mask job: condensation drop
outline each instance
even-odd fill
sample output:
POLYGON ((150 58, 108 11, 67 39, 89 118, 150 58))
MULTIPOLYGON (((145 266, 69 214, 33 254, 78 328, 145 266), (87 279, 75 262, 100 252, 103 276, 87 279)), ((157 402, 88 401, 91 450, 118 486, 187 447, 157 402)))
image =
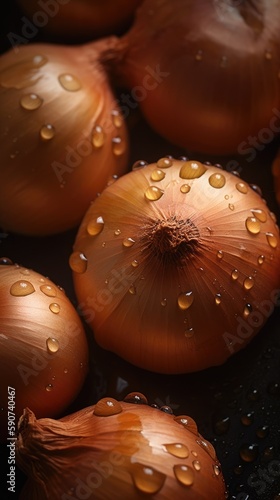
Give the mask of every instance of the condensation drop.
POLYGON ((261 209, 253 209, 251 211, 254 217, 258 219, 259 221, 264 223, 265 222, 267 221, 267 215, 265 211, 261 209))
POLYGON ((27 276, 31 275, 30 274, 30 273, 29 269, 23 268, 25 269, 21 269, 20 272, 20 274, 27 276))
POLYGON ((258 455, 258 451, 259 449, 258 444, 243 444, 240 448, 239 452, 241 459, 245 462, 251 462, 255 460, 257 460, 256 459, 258 455))
POLYGON ((117 136, 112 139, 112 150, 114 155, 116 156, 120 156, 124 154, 126 148, 126 144, 124 140, 121 137, 117 136))
POLYGON ((185 486, 192 486, 194 482, 195 478, 195 475, 193 470, 190 466, 175 464, 173 468, 175 477, 179 482, 185 486))
POLYGON ((160 169, 156 169, 152 171, 151 176, 151 180, 154 181, 161 181, 165 176, 166 175, 165 172, 160 169))
POLYGON ((166 157, 164 157, 162 158, 157 161, 157 165, 160 169, 163 168, 167 168, 171 167, 173 163, 171 159, 166 157))
POLYGON ((179 443, 171 443, 169 444, 164 444, 165 448, 166 448, 167 452, 174 456, 178 458, 187 458, 189 455, 189 451, 187 447, 183 444, 179 443))
POLYGON ((257 234, 260 232, 261 228, 260 222, 257 218, 253 217, 248 217, 245 222, 245 225, 249 233, 253 234, 257 234))
POLYGON ((55 297, 57 294, 55 287, 51 285, 42 285, 41 284, 40 289, 46 296, 51 297, 55 297))
POLYGON ((155 201, 160 199, 164 193, 164 191, 159 188, 155 186, 149 186, 146 190, 144 194, 146 199, 150 201, 155 201))
POLYGON ((18 280, 20 281, 16 281, 11 287, 10 290, 10 294, 14 296, 26 296, 31 294, 35 292, 35 289, 33 285, 28 281, 22 280, 18 280))
POLYGON ((186 184, 184 184, 180 187, 180 191, 184 194, 185 194, 189 192, 191 188, 190 185, 186 184))
POLYGON ((232 280, 235 281, 238 279, 239 275, 239 273, 237 269, 233 269, 235 270, 232 270, 231 275, 232 280))
POLYGON ((122 407, 119 401, 116 400, 112 398, 108 398, 106 397, 101 399, 96 403, 96 404, 93 411, 94 415, 105 417, 117 414, 122 412, 122 407))
POLYGON ((127 394, 124 399, 124 402, 136 404, 148 404, 148 401, 146 397, 143 393, 137 392, 132 392, 128 394, 127 394))
POLYGON ((85 255, 82 253, 77 251, 72 253, 69 259, 69 263, 70 267, 74 272, 82 274, 83 273, 87 270, 87 259, 85 255))
POLYGON ((136 293, 136 289, 134 285, 131 285, 129 288, 129 292, 131 295, 135 295, 136 293))
POLYGON ((237 183, 235 187, 236 187, 236 188, 240 193, 245 194, 248 192, 248 187, 245 183, 241 182, 240 182, 238 183, 237 183))
POLYGON ((136 259, 134 259, 131 264, 133 268, 134 266, 134 268, 138 267, 139 263, 136 259))
POLYGON ((198 460, 194 460, 192 463, 195 470, 199 471, 201 469, 201 465, 199 461, 198 460))
POLYGON ((180 170, 179 175, 182 179, 193 179, 201 177, 205 172, 206 172, 207 168, 206 166, 199 162, 190 161, 186 161, 182 166, 180 170))
POLYGON ((220 305, 221 303, 221 294, 216 294, 215 297, 215 303, 216 305, 220 305))
POLYGON ((100 148, 104 145, 106 137, 102 127, 99 125, 95 125, 92 131, 92 143, 95 148, 100 148))
POLYGON ((0 265, 6 265, 4 266, 8 265, 7 266, 13 265, 13 264, 12 260, 6 257, 1 257, 0 260, 0 265))
POLYGON ((219 173, 215 173, 210 176, 208 180, 209 184, 214 188, 218 188, 219 189, 225 186, 226 180, 224 175, 219 173))
POLYGON ((41 105, 42 105, 43 101, 37 94, 35 94, 31 93, 33 94, 27 94, 23 96, 20 100, 20 103, 23 109, 24 108, 26 110, 30 110, 30 111, 38 109, 41 105))
POLYGON ((193 337, 194 333, 194 329, 191 327, 187 329, 186 329, 184 333, 184 334, 186 338, 190 338, 193 337))
POLYGON ((253 423, 254 415, 253 413, 246 413, 241 416, 241 423, 245 426, 249 426, 253 423))
POLYGON ((123 246, 127 248, 131 247, 135 244, 135 240, 133 238, 127 237, 129 238, 125 238, 122 243, 123 246))
POLYGON ((47 348, 50 353, 56 353, 59 349, 59 343, 57 339, 50 337, 46 340, 46 342, 47 348))
POLYGON ((245 305, 243 311, 243 317, 246 318, 249 316, 252 311, 252 305, 248 303, 248 304, 245 305))
POLYGON ((48 384, 45 386, 45 390, 48 392, 52 391, 53 387, 53 385, 52 384, 48 384))
POLYGON ((243 282, 243 286, 245 290, 250 290, 254 285, 254 281, 253 277, 249 276, 250 277, 246 277, 243 282))
POLYGON ((87 231, 90 236, 95 236, 101 233, 104 227, 104 221, 102 217, 100 216, 95 219, 91 221, 88 222, 87 227, 87 231))
POLYGON ((120 112, 117 110, 113 110, 112 113, 112 119, 113 123, 116 128, 120 128, 122 126, 123 122, 122 116, 120 112))
POLYGON ((180 416, 175 416, 174 419, 176 422, 182 425, 191 432, 196 435, 198 434, 198 431, 197 426, 194 420, 190 417, 186 415, 178 415, 180 416))
POLYGON ((54 313, 54 314, 58 314, 60 311, 60 307, 58 303, 51 303, 49 306, 50 311, 54 313))
POLYGON ((218 250, 220 251, 217 251, 217 257, 219 260, 223 259, 224 256, 224 252, 222 250, 218 250))
POLYGON ((265 256, 264 255, 260 255, 257 260, 259 265, 262 265, 263 264, 265 260, 265 256))
POLYGON ((167 304, 167 298, 163 298, 161 301, 161 306, 165 307, 167 304))
POLYGON ((132 166, 132 171, 138 170, 142 168, 143 168, 148 165, 148 162, 144 160, 137 160, 132 166))
POLYGON ((189 308, 192 304, 194 299, 193 292, 191 291, 187 291, 189 292, 181 293, 179 294, 177 302, 178 302, 178 305, 181 310, 185 310, 189 308))
POLYGON ((166 475, 158 471, 152 467, 141 464, 136 462, 132 464, 131 470, 131 474, 135 487, 141 492, 146 494, 153 495, 157 493, 163 486, 166 478, 166 475))
POLYGON ((277 237, 272 233, 271 232, 267 232, 266 235, 267 240, 269 245, 271 246, 269 247, 276 248, 278 244, 278 242, 277 237))
POLYGON ((54 127, 50 124, 45 124, 47 125, 43 125, 40 130, 40 136, 43 140, 47 141, 52 139, 55 135, 55 131, 54 127))
POLYGON ((115 237, 116 236, 119 236, 121 234, 121 230, 120 229, 116 229, 114 232, 115 237))
POLYGON ((66 74, 61 74, 58 78, 60 84, 64 89, 68 91, 73 92, 77 91, 81 89, 81 84, 79 80, 77 78, 70 74, 64 73, 66 74))

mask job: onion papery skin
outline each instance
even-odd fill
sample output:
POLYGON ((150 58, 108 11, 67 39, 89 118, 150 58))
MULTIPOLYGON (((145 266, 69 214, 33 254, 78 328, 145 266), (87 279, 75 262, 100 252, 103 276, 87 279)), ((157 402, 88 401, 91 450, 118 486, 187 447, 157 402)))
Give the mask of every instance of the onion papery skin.
POLYGON ((177 499, 200 500, 222 500, 226 497, 224 481, 219 463, 213 446, 198 433, 194 421, 185 415, 176 417, 151 407, 147 404, 136 404, 117 401, 111 398, 105 398, 94 405, 56 421, 51 419, 41 419, 37 420, 33 412, 27 408, 21 418, 16 449, 17 464, 29 477, 21 496, 21 500, 44 500, 48 498, 59 498, 66 500, 81 498, 109 500, 140 499, 152 498, 169 500, 175 494, 177 499), (176 477, 176 470, 182 471, 182 480, 185 475, 186 483, 182 484, 176 477))
POLYGON ((93 39, 117 33, 127 27, 132 21, 133 15, 135 10, 142 0, 105 0, 101 2, 98 0, 68 0, 62 2, 55 0, 48 8, 47 1, 42 0, 41 3, 36 0, 18 0, 17 2, 28 17, 36 25, 36 20, 44 24, 39 26, 45 34, 58 36, 60 40, 78 40, 86 38, 93 39), (38 12, 42 12, 41 18, 38 19, 38 12))
POLYGON ((62 46, 47 44, 30 44, 17 50, 11 50, 0 57, 0 99, 2 114, 1 124, 0 187, 0 225, 7 231, 31 235, 47 235, 62 232, 74 227, 80 222, 89 204, 114 176, 120 175, 126 171, 128 150, 126 127, 109 83, 105 70, 100 61, 102 49, 111 41, 102 41, 78 46, 62 46))
POLYGON ((273 161, 272 168, 273 179, 275 192, 276 199, 280 207, 280 149, 279 149, 273 161))
POLYGON ((1 439, 7 439, 7 431, 8 413, 7 404, 9 391, 8 386, 15 391, 14 399, 15 405, 14 412, 16 421, 21 415, 26 405, 32 407, 38 416, 45 417, 52 417, 59 416, 77 396, 83 386, 88 370, 88 347, 87 340, 81 319, 63 290, 49 279, 34 271, 18 265, 0 265, 0 399, 1 403, 0 422, 1 439))
POLYGON ((269 133, 273 136, 279 135, 280 71, 280 4, 279 0, 238 1, 230 0, 174 0, 146 0, 139 8, 132 28, 120 39, 119 52, 116 58, 116 70, 124 84, 131 90, 150 125, 161 135, 173 143, 196 153, 219 154, 244 153, 253 146, 254 139, 263 128, 269 128, 269 133))
POLYGON ((80 226, 69 261, 73 272, 74 285, 81 313, 90 325, 99 344, 104 348, 112 351, 133 364, 152 371, 166 373, 180 373, 196 371, 223 363, 231 355, 247 345, 264 324, 277 303, 280 283, 280 260, 279 231, 275 217, 259 194, 237 176, 214 166, 205 165, 199 162, 162 158, 157 162, 130 172, 105 189, 88 210, 80 226))

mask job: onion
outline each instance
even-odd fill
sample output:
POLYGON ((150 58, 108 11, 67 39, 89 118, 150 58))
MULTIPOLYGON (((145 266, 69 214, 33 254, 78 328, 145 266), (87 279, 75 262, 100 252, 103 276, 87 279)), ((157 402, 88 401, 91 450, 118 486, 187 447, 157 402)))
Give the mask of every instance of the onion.
POLYGON ((273 161, 272 167, 272 171, 274 184, 276 198, 279 205, 280 205, 280 149, 279 149, 273 161))
MULTIPOLYGON (((102 0, 60 0, 18 0, 18 3, 24 12, 28 15, 28 19, 36 29, 42 29, 45 33, 58 36, 60 39, 71 38, 70 40, 84 38, 86 37, 91 39, 111 34, 124 29, 131 21, 135 10, 142 0, 102 0)), ((26 18, 22 20, 27 24, 26 18)))
POLYGON ((198 433, 195 422, 186 415, 174 416, 148 406, 144 396, 136 393, 127 396, 123 402, 107 397, 100 400, 94 405, 81 410, 58 421, 46 418, 37 420, 33 412, 26 408, 19 422, 19 435, 16 445, 16 457, 18 465, 29 477, 20 498, 31 500, 43 500, 51 498, 66 500, 81 498, 117 500, 146 498, 165 499, 169 498, 196 500, 223 500, 226 496, 225 485, 220 466, 213 446, 198 433), (140 401, 140 405, 128 401, 140 401))
POLYGON ((126 171, 128 150, 126 128, 122 116, 110 87, 106 72, 100 60, 102 49, 112 42, 104 41, 76 47, 41 44, 35 44, 21 47, 19 51, 10 50, 0 58, 0 101, 2 113, 0 168, 0 223, 6 231, 32 235, 45 235, 61 232, 77 225, 80 221, 89 204, 113 177, 126 171))
POLYGON ((279 120, 280 90, 279 66, 280 58, 280 0, 246 0, 242 1, 226 0, 145 0, 139 8, 132 27, 120 40, 116 62, 116 70, 125 85, 130 88, 133 96, 139 104, 149 124, 160 134, 175 144, 195 152, 204 152, 210 154, 244 153, 251 139, 262 129, 279 120))
POLYGON ((81 313, 92 328, 96 340, 100 346, 117 354, 135 365, 155 372, 170 373, 192 372, 223 363, 231 355, 247 345, 264 324, 279 301, 280 275, 280 255, 279 232, 275 217, 260 194, 234 174, 196 161, 174 159, 166 157, 124 175, 104 190, 88 209, 78 231, 69 262, 73 272, 74 285, 81 313))
POLYGON ((9 259, 3 257, 0 261, 0 397, 1 404, 0 421, 1 439, 6 438, 11 429, 7 428, 9 394, 12 390, 15 407, 12 412, 16 421, 22 413, 26 405, 32 407, 38 416, 45 417, 57 416, 68 407, 78 394, 82 387, 88 370, 88 348, 86 336, 80 318, 72 304, 61 288, 57 286, 49 279, 34 271, 18 265, 13 265, 9 259))

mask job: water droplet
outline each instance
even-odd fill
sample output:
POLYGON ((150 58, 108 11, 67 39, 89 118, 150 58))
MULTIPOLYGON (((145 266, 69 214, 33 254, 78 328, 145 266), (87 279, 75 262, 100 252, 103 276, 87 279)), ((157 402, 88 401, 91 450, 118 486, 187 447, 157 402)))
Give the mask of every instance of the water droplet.
POLYGON ((0 260, 0 265, 13 265, 13 263, 11 259, 5 257, 1 257, 0 260))
POLYGON ((164 157, 162 158, 157 161, 157 165, 160 169, 163 168, 167 168, 171 167, 173 163, 171 159, 167 157, 164 157))
POLYGON ((28 281, 22 280, 18 280, 20 281, 16 281, 11 287, 10 290, 10 294, 14 296, 26 296, 31 294, 35 292, 35 289, 33 285, 28 281))
POLYGON ((217 251, 217 255, 216 253, 218 259, 220 260, 223 259, 224 255, 224 252, 221 250, 217 251))
POLYGON ((48 384, 45 386, 45 390, 48 392, 52 391, 53 387, 53 385, 52 384, 48 384))
POLYGON ((55 338, 49 337, 46 341, 47 348, 50 353, 56 353, 59 349, 59 343, 57 339, 55 338))
POLYGON ((42 105, 43 101, 37 94, 32 94, 34 93, 30 94, 27 94, 22 97, 20 101, 21 106, 25 109, 28 110, 35 110, 39 108, 42 105))
POLYGON ((160 199, 164 193, 164 191, 159 188, 155 186, 149 186, 146 190, 144 194, 146 199, 150 201, 155 201, 160 199))
POLYGON ((258 454, 259 447, 258 444, 246 444, 248 443, 241 445, 239 452, 241 459, 245 462, 251 462, 255 460, 257 458, 258 454))
POLYGON ((209 441, 198 439, 196 442, 207 452, 210 457, 214 460, 216 459, 216 452, 213 446, 209 441))
POLYGON ((220 295, 219 293, 215 295, 215 303, 216 305, 220 305, 221 303, 221 293, 220 295))
POLYGON ((180 187, 180 191, 184 194, 185 194, 189 192, 191 188, 190 185, 186 184, 184 184, 180 187))
POLYGON ((82 253, 77 251, 72 253, 69 259, 69 264, 72 271, 82 274, 83 273, 87 270, 87 259, 85 255, 82 253))
POLYGON ((41 284, 40 289, 46 296, 51 297, 55 297, 57 294, 55 287, 51 285, 42 285, 41 284))
POLYGON ((191 453, 193 456, 197 457, 198 455, 196 451, 192 450, 191 453))
POLYGON ((271 246, 269 247, 276 248, 278 244, 278 242, 277 237, 272 233, 271 232, 267 232, 266 235, 267 240, 269 245, 271 246))
POLYGON ((230 419, 228 416, 224 416, 224 417, 217 418, 213 426, 215 434, 220 436, 227 433, 229 429, 230 425, 230 419))
POLYGON ((267 425, 263 425, 257 429, 256 432, 257 438, 258 436, 261 440, 262 439, 266 438, 269 432, 269 427, 267 425))
POLYGON ((189 292, 181 293, 179 294, 177 302, 178 302, 178 305, 181 310, 185 310, 189 308, 192 304, 194 299, 193 292, 191 291, 187 291, 189 292))
POLYGON ((243 194, 246 194, 248 191, 248 187, 245 183, 241 182, 240 182, 235 185, 235 186, 238 191, 243 194))
POLYGON ((252 209, 251 211, 254 217, 258 219, 259 221, 264 223, 265 222, 267 221, 267 215, 265 211, 261 209, 252 209))
POLYGON ((131 470, 131 474, 135 487, 141 492, 146 494, 153 495, 157 493, 163 486, 166 478, 166 475, 158 471, 154 467, 146 466, 140 463, 136 462, 132 464, 131 470))
POLYGON ((54 314, 58 314, 60 311, 60 307, 58 303, 51 303, 49 306, 50 311, 54 313, 54 314))
POLYGON ((248 400, 253 401, 258 401, 260 396, 259 393, 260 392, 256 389, 252 389, 248 392, 247 396, 248 400))
POLYGON ((160 169, 156 169, 152 171, 151 176, 151 180, 154 181, 160 181, 164 178, 166 174, 160 169))
POLYGON ((68 91, 73 92, 77 91, 81 89, 81 84, 79 80, 77 78, 70 74, 64 73, 65 74, 61 74, 58 78, 60 84, 64 89, 68 91))
POLYGON ((192 179, 201 177, 205 172, 206 172, 207 168, 206 166, 199 162, 189 161, 185 161, 187 162, 184 162, 180 170, 179 175, 182 179, 192 179))
POLYGON ((174 456, 178 458, 187 458, 189 455, 189 451, 187 447, 183 444, 179 443, 171 443, 169 444, 164 444, 165 448, 166 448, 167 452, 174 456))
POLYGON ((254 281, 253 277, 249 276, 250 277, 246 277, 243 282, 243 286, 245 290, 250 290, 254 285, 254 281))
POLYGON ((92 143, 95 148, 100 148, 104 145, 106 137, 102 127, 100 125, 96 125, 93 127, 92 134, 92 143))
POLYGON ((241 416, 241 421, 244 426, 249 426, 253 423, 254 417, 254 413, 253 415, 252 411, 241 416))
POLYGON ((188 338, 192 338, 194 334, 194 330, 191 326, 190 328, 186 329, 184 333, 185 337, 188 338))
POLYGON ((202 50, 198 50, 195 56, 196 61, 201 61, 203 57, 203 52, 202 50))
POLYGON ((116 229, 114 232, 115 237, 116 236, 119 236, 121 234, 121 230, 120 229, 116 229))
POLYGON ((189 486, 193 485, 195 479, 195 475, 193 470, 190 466, 184 465, 180 465, 176 464, 173 468, 175 477, 179 482, 185 486, 189 486))
POLYGON ((125 238, 122 243, 123 246, 127 248, 131 247, 135 244, 135 240, 133 238, 127 237, 129 238, 125 238))
POLYGON ((89 235, 94 236, 95 236, 101 233, 104 227, 104 221, 102 217, 100 216, 95 219, 91 221, 87 224, 87 231, 89 235))
POLYGON ((136 289, 134 285, 131 285, 129 288, 129 293, 132 295, 136 295, 136 289))
POLYGON ((235 207, 234 204, 230 203, 229 202, 228 207, 231 211, 234 211, 235 207))
POLYGON ((168 414, 172 415, 173 413, 173 411, 171 407, 167 405, 164 405, 160 407, 160 411, 161 411, 168 414))
POLYGON ((47 125, 43 125, 40 130, 40 136, 43 140, 47 141, 52 139, 54 136, 55 135, 55 131, 54 127, 50 124, 45 124, 47 125))
POLYGON ((258 264, 261 265, 263 264, 265 260, 265 256, 264 255, 260 255, 257 260, 258 260, 258 264))
POLYGON ((112 398, 108 398, 106 397, 101 399, 96 403, 96 404, 93 411, 94 415, 105 417, 120 413, 122 412, 122 407, 119 401, 116 400, 112 398))
POLYGON ((20 274, 27 276, 31 275, 30 274, 30 273, 29 269, 24 268, 20 270, 20 274))
POLYGON ((247 318, 252 311, 252 305, 248 303, 244 306, 243 313, 243 317, 246 318, 247 318))
POLYGON ((199 471, 200 469, 201 471, 201 465, 199 461, 198 460, 194 460, 192 463, 195 470, 199 471))
POLYGON ((213 467, 213 469, 215 476, 219 476, 221 473, 221 469, 219 465, 218 464, 214 464, 213 467))
POLYGON ((192 418, 186 415, 178 415, 180 416, 175 416, 174 419, 176 422, 182 425, 186 428, 191 432, 196 435, 198 434, 198 431, 196 423, 192 418))
POLYGON ((209 184, 214 188, 218 188, 219 189, 225 186, 226 180, 224 175, 219 173, 215 173, 210 176, 208 180, 209 184))
POLYGON ((236 281, 238 279, 239 275, 239 273, 237 269, 234 269, 231 273, 231 277, 233 281, 236 281))
POLYGON ((161 301, 161 306, 165 307, 167 304, 167 298, 163 298, 161 301))
POLYGON ((136 259, 134 260, 133 260, 131 264, 133 268, 134 266, 134 268, 138 267, 139 263, 136 259))
POLYGON ((280 394, 280 386, 278 382, 272 382, 268 384, 267 390, 268 394, 274 395, 275 396, 279 396, 280 394))
POLYGON ((258 185, 254 184, 250 184, 250 188, 262 197, 262 191, 260 187, 258 185))
POLYGON ((257 234, 260 232, 261 228, 260 222, 257 218, 253 217, 248 217, 245 222, 245 225, 249 233, 253 234, 257 234))
POLYGON ((112 139, 112 149, 113 153, 115 156, 119 156, 123 155, 126 149, 126 144, 124 140, 121 137, 117 136, 112 139))
POLYGON ((137 170, 143 168, 148 165, 148 162, 144 160, 137 160, 132 166, 132 171, 137 170))
POLYGON ((120 128, 122 126, 123 122, 122 116, 120 112, 117 110, 113 110, 111 114, 112 114, 112 119, 113 123, 116 128, 120 128))
POLYGON ((148 401, 145 395, 139 392, 131 392, 124 398, 124 402, 136 404, 148 404, 148 401))

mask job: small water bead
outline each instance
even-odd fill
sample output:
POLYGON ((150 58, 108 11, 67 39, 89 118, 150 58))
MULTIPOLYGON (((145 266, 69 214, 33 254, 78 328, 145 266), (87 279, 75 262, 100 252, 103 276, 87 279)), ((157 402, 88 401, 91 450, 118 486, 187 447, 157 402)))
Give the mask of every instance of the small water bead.
POLYGON ((166 477, 166 475, 160 472, 154 468, 149 466, 146 466, 140 463, 136 462, 132 464, 131 470, 131 474, 135 487, 141 492, 146 494, 153 495, 160 491, 164 484, 166 477))
POLYGON ((47 384, 45 388, 46 391, 48 392, 52 391, 53 387, 53 385, 51 384, 47 384))
POLYGON ((191 454, 196 457, 198 456, 198 453, 196 451, 192 450, 191 449, 191 454))
POLYGON ((131 285, 128 290, 131 295, 136 295, 136 289, 134 285, 131 285))
POLYGON ((63 88, 63 89, 71 92, 75 92, 81 89, 81 84, 79 80, 74 76, 70 74, 66 73, 62 74, 58 77, 58 79, 60 84, 63 88))
POLYGON ((257 260, 259 265, 262 265, 263 264, 265 260, 265 256, 264 255, 260 255, 257 260))
POLYGON ((219 476, 221 473, 221 468, 218 464, 214 464, 213 467, 214 474, 215 476, 219 476))
POLYGON ((277 248, 278 242, 277 238, 273 233, 269 232, 266 233, 266 238, 271 248, 277 248))
POLYGON ((201 177, 205 172, 206 172, 207 168, 206 166, 199 162, 190 161, 186 161, 182 166, 180 170, 179 175, 182 179, 193 179, 201 177))
POLYGON ((95 236, 101 233, 104 228, 104 221, 101 215, 94 220, 90 221, 87 225, 87 231, 90 236, 95 236))
POLYGON ((42 126, 40 130, 40 136, 42 140, 48 141, 52 139, 55 135, 55 131, 54 127, 50 124, 46 124, 42 126))
POLYGON ((191 432, 196 435, 198 434, 198 429, 195 421, 190 417, 186 415, 180 415, 174 417, 175 422, 182 425, 191 432))
POLYGON ((148 165, 148 162, 144 160, 137 160, 132 166, 132 171, 137 170, 143 168, 148 165))
POLYGON ((248 188, 247 184, 246 184, 242 182, 238 182, 235 186, 238 191, 243 194, 246 194, 248 192, 248 188))
POLYGON ((194 330, 191 326, 191 328, 186 329, 184 333, 185 337, 188 338, 192 338, 194 335, 194 330))
POLYGON ((60 305, 57 303, 51 303, 49 306, 50 311, 54 313, 54 314, 58 314, 60 311, 60 305))
POLYGON ((227 433, 230 427, 230 419, 228 416, 224 416, 224 417, 217 418, 213 425, 213 427, 215 434, 220 436, 227 433))
POLYGON ((119 156, 123 155, 126 149, 126 144, 124 140, 121 137, 117 136, 112 139, 112 149, 113 153, 115 156, 119 156))
POLYGON ((180 188, 180 191, 184 194, 188 193, 189 191, 190 193, 191 186, 187 184, 183 184, 180 188))
POLYGON ((181 293, 179 295, 177 301, 178 305, 181 310, 185 310, 189 308, 192 304, 194 299, 193 292, 191 291, 187 291, 189 292, 181 293))
POLYGON ((86 272, 87 268, 87 261, 88 263, 86 256, 82 253, 77 251, 72 253, 69 259, 69 264, 72 271, 82 274, 82 273, 86 272))
POLYGON ((180 483, 185 486, 192 486, 194 483, 195 478, 195 474, 193 470, 190 466, 175 464, 173 468, 174 474, 176 478, 179 482, 180 483))
POLYGON ((26 296, 31 294, 35 292, 35 289, 31 282, 23 280, 18 280, 20 281, 16 281, 11 287, 10 290, 10 294, 14 296, 26 296))
POLYGON ((245 462, 252 462, 257 459, 259 448, 258 444, 254 443, 255 444, 246 444, 248 443, 241 445, 239 452, 241 459, 245 462))
POLYGON ((245 290, 251 290, 254 285, 254 281, 253 277, 249 276, 250 277, 246 277, 243 282, 243 286, 245 290))
POLYGON ((23 96, 20 100, 20 105, 26 110, 30 110, 30 111, 38 109, 42 104, 43 103, 43 99, 41 99, 37 94, 31 93, 33 94, 27 94, 23 96))
POLYGON ((223 259, 224 255, 224 252, 221 250, 217 251, 217 255, 216 253, 218 259, 220 260, 223 259))
POLYGON ((68 369, 66 368, 64 368, 63 373, 66 374, 68 373, 68 369))
POLYGON ((221 188, 225 186, 226 180, 225 176, 219 173, 215 173, 210 176, 208 180, 209 184, 214 188, 220 189, 221 188))
POLYGON ((139 262, 135 259, 134 259, 131 264, 133 268, 134 267, 135 268, 139 266, 139 262))
POLYGON ((164 405, 160 407, 160 411, 161 411, 168 414, 172 415, 173 413, 173 411, 171 407, 167 405, 164 405))
POLYGON ((179 443, 171 443, 169 444, 164 444, 165 449, 166 447, 167 452, 174 456, 178 458, 182 458, 183 459, 188 457, 189 455, 189 451, 187 447, 183 444, 179 443))
POLYGON ((238 279, 239 275, 239 273, 237 269, 233 269, 235 270, 232 270, 231 275, 232 280, 235 281, 238 279))
POLYGON ((92 131, 92 143, 95 148, 100 148, 104 145, 106 138, 105 132, 104 132, 102 127, 99 125, 95 125, 92 131))
POLYGON ((220 305, 221 303, 221 293, 220 295, 219 293, 215 295, 215 303, 216 305, 220 305))
POLYGON ((265 222, 267 221, 267 215, 265 211, 261 209, 252 209, 251 211, 254 217, 258 219, 259 221, 264 223, 265 222))
POLYGON ((133 238, 129 237, 123 240, 122 245, 127 248, 131 247, 135 244, 135 240, 133 238))
POLYGON ((254 414, 252 411, 241 416, 241 423, 245 426, 250 426, 253 422, 254 418, 254 414))
POLYGON ((154 181, 160 181, 165 178, 166 174, 162 170, 158 169, 156 169, 152 171, 151 176, 151 180, 154 181))
POLYGON ((122 411, 122 407, 119 401, 118 401, 113 398, 109 398, 105 397, 105 398, 100 399, 96 404, 93 411, 93 414, 99 416, 105 417, 121 413, 122 411))
POLYGON ((245 225, 249 233, 254 234, 256 234, 260 233, 261 228, 260 221, 255 217, 248 217, 245 222, 245 225))
POLYGON ((252 311, 252 305, 248 303, 244 306, 243 312, 243 316, 245 319, 249 316, 252 311))
POLYGON ((198 460, 194 460, 192 463, 195 470, 199 471, 200 469, 201 471, 201 465, 199 461, 198 460))
POLYGON ((30 274, 30 273, 29 269, 24 268, 20 270, 20 274, 27 276, 31 275, 30 274))
POLYGON ((128 394, 127 394, 124 399, 124 402, 136 404, 148 404, 148 401, 145 395, 139 392, 132 392, 128 394))
POLYGON ((121 127, 123 123, 123 119, 121 113, 117 110, 113 110, 111 114, 112 114, 112 119, 113 123, 116 128, 120 128, 121 127))
POLYGON ((47 348, 50 353, 56 353, 59 349, 59 343, 57 339, 50 337, 46 340, 46 342, 47 348))
POLYGON ((171 167, 173 163, 172 159, 167 157, 163 157, 157 161, 157 168, 158 166, 160 170, 162 168, 167 168, 171 167))
POLYGON ((155 186, 149 186, 146 190, 144 194, 145 198, 150 201, 155 201, 160 199, 164 193, 164 191, 159 188, 155 186))
POLYGON ((167 299, 165 298, 163 298, 160 303, 162 305, 160 306, 166 307, 167 303, 167 299))

